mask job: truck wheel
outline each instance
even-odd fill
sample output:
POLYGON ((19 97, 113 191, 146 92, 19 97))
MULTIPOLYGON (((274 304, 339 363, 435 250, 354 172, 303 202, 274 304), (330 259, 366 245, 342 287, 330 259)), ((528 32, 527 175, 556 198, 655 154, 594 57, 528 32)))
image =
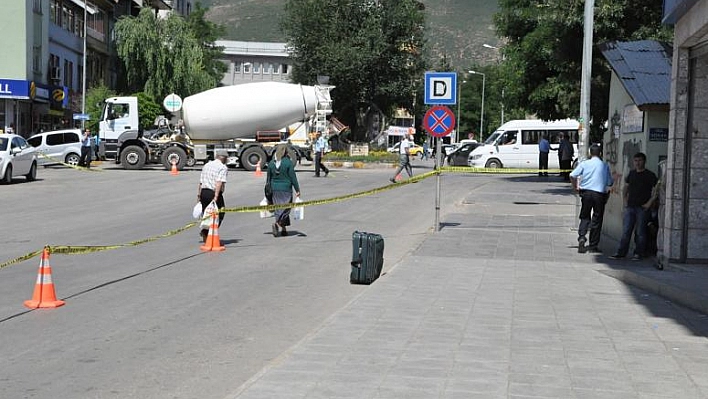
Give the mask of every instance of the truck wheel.
POLYGON ((146 155, 144 151, 140 146, 134 145, 130 145, 121 151, 120 155, 120 159, 124 169, 133 170, 137 170, 143 168, 146 160, 146 155))
POLYGON ((197 161, 193 156, 189 156, 188 154, 187 159, 186 166, 191 167, 195 166, 197 162, 197 161))
POLYGON ((492 159, 488 160, 485 166, 487 168, 501 168, 503 167, 501 162, 497 159, 492 159))
POLYGON ((161 157, 161 161, 166 170, 171 170, 172 164, 174 162, 178 170, 183 170, 187 162, 187 156, 185 151, 181 147, 173 146, 168 148, 163 152, 161 157))
POLYGON ((254 171, 259 162, 261 163, 261 167, 264 167, 267 159, 265 152, 261 149, 257 147, 249 147, 243 151, 240 158, 240 162, 243 168, 247 171, 254 171))

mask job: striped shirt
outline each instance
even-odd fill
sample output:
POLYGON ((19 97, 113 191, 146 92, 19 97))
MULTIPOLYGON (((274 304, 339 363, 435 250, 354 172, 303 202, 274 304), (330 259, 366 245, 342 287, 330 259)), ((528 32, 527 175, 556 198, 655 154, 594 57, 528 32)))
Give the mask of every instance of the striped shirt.
POLYGON ((202 170, 200 177, 200 181, 202 189, 208 189, 215 190, 216 184, 217 182, 221 182, 225 183, 227 181, 228 167, 218 160, 212 160, 205 165, 202 170))

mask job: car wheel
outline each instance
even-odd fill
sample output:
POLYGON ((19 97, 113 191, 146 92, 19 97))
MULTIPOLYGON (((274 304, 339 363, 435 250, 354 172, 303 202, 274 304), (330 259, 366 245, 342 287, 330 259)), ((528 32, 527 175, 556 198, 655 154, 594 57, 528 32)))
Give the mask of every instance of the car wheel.
POLYGON ((70 153, 66 155, 65 159, 65 163, 69 165, 76 166, 78 165, 80 158, 79 154, 74 153, 70 153))
POLYGON ((503 167, 501 162, 497 159, 492 159, 488 160, 485 166, 487 168, 501 168, 503 167))
POLYGON ((12 181, 12 166, 13 165, 9 164, 8 165, 1 181, 4 184, 10 184, 12 181))
POLYGON ((27 180, 28 181, 32 181, 36 180, 37 168, 37 164, 33 162, 30 169, 29 173, 26 175, 25 176, 27 180))

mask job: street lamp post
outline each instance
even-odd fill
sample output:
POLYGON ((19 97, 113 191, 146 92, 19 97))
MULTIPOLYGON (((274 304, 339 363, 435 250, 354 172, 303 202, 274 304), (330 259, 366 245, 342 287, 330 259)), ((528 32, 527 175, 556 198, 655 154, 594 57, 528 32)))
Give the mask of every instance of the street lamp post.
MULTIPOLYGON (((501 123, 503 126, 504 122, 504 87, 502 87, 501 95, 502 99, 501 104, 501 123)), ((482 46, 489 49, 500 50, 499 47, 493 46, 486 43, 482 46)), ((502 61, 504 60, 504 56, 502 53, 502 61)))
POLYGON ((481 72, 478 72, 471 70, 468 72, 472 74, 482 75, 483 77, 482 95, 481 104, 480 119, 479 140, 481 143, 483 136, 483 132, 484 112, 485 90, 486 78, 486 74, 481 72))
POLYGON ((85 123, 86 121, 84 117, 86 110, 85 104, 86 98, 86 70, 87 72, 86 63, 87 41, 87 2, 88 1, 84 0, 84 10, 83 33, 83 52, 82 61, 83 65, 82 82, 82 109, 81 107, 82 118, 81 122, 82 126, 82 132, 85 131, 85 123))

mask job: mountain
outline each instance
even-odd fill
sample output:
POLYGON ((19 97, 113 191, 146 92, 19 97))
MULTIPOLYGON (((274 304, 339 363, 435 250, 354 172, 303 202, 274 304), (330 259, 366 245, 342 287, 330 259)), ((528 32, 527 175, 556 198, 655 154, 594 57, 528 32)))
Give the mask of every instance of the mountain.
MULTIPOLYGON (((422 0, 426 7, 426 16, 428 28, 428 51, 431 56, 431 66, 436 66, 439 58, 446 54, 452 66, 462 70, 470 67, 475 64, 484 64, 496 61, 498 54, 494 51, 483 47, 484 42, 493 45, 497 45, 492 19, 493 15, 498 9, 497 0, 422 0)), ((285 39, 279 29, 279 23, 286 0, 201 0, 202 5, 210 9, 206 17, 211 21, 226 26, 227 32, 225 39, 230 40, 276 42, 283 42, 285 39)))

